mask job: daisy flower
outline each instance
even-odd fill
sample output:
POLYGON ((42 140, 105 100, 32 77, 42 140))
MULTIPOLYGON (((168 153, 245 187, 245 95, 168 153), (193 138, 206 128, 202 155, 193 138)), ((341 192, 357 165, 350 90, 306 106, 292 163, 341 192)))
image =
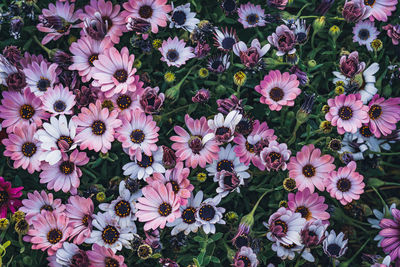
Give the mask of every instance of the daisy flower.
POLYGON ((309 262, 313 262, 316 260, 315 259, 310 252, 310 248, 304 248, 304 245, 295 245, 297 244, 286 245, 280 241, 276 241, 276 242, 272 244, 271 249, 277 253, 277 256, 284 260, 289 259, 287 260, 292 260, 296 257, 296 253, 298 253, 302 252, 301 257, 309 262))
POLYGON ((49 211, 55 213, 62 213, 65 209, 65 205, 63 205, 61 199, 54 199, 53 194, 51 193, 46 193, 43 189, 40 193, 36 190, 32 193, 28 193, 27 198, 22 200, 22 204, 23 206, 18 209, 26 214, 25 219, 32 225, 32 220, 36 218, 39 213, 44 212, 49 211))
POLYGON ((113 108, 114 108, 118 109, 119 113, 118 118, 121 119, 126 116, 129 118, 131 111, 138 109, 143 112, 144 112, 145 108, 141 105, 140 100, 140 99, 144 92, 144 88, 139 88, 135 92, 129 91, 125 93, 115 94, 111 97, 109 98, 104 96, 104 93, 100 92, 98 95, 98 99, 99 99, 104 103, 108 103, 111 101, 113 108))
POLYGON ((68 224, 69 221, 65 214, 50 212, 44 212, 37 215, 32 221, 32 226, 29 230, 27 234, 22 238, 26 242, 32 242, 32 249, 40 249, 43 251, 47 250, 48 256, 54 255, 63 245, 64 241, 66 241, 69 237, 72 230, 68 224))
POLYGON ((281 25, 276 28, 276 32, 271 35, 267 38, 269 43, 275 47, 278 51, 276 54, 278 56, 283 56, 287 53, 288 55, 292 55, 295 54, 296 50, 295 46, 297 42, 296 37, 294 32, 285 25, 281 25))
POLYGON ((73 266, 74 264, 83 265, 89 265, 89 261, 88 256, 87 256, 85 251, 80 249, 77 245, 68 242, 64 242, 62 247, 58 249, 55 255, 54 254, 48 258, 50 262, 48 266, 52 267, 73 266))
POLYGON ((308 248, 320 245, 325 238, 325 233, 329 223, 324 223, 323 221, 319 220, 311 220, 306 223, 305 227, 301 230, 301 233, 302 243, 308 248))
POLYGON ((325 182, 327 189, 331 196, 335 198, 340 201, 342 205, 346 205, 354 200, 359 200, 360 196, 364 191, 365 184, 363 183, 364 178, 362 175, 355 171, 357 166, 355 162, 351 161, 346 167, 341 167, 336 171, 332 171, 327 178, 325 182))
POLYGON ((344 134, 345 132, 356 133, 359 128, 361 128, 362 124, 369 122, 368 111, 368 106, 365 106, 361 100, 361 94, 352 94, 346 95, 342 94, 342 95, 337 96, 333 99, 328 99, 329 111, 325 116, 326 120, 330 121, 333 126, 337 126, 337 130, 339 134, 344 134))
POLYGON ((197 210, 195 217, 197 226, 202 227, 203 231, 207 234, 211 233, 215 235, 216 229, 215 224, 223 224, 227 223, 223 219, 223 213, 225 212, 225 208, 221 207, 217 207, 221 200, 222 199, 220 195, 218 195, 213 198, 209 198, 203 201, 197 210))
POLYGON ((94 207, 93 202, 91 198, 86 198, 75 195, 69 197, 68 202, 65 206, 66 208, 65 213, 69 220, 69 224, 73 229, 70 234, 71 235, 70 239, 74 238, 74 243, 78 245, 82 244, 86 239, 90 237, 92 229, 92 223, 94 207))
POLYGON ((126 179, 121 181, 119 185, 119 189, 120 195, 126 195, 131 194, 132 198, 133 196, 134 201, 138 201, 136 200, 143 195, 142 194, 140 187, 140 181, 131 179, 130 178, 126 178, 126 179))
POLYGON ((39 16, 40 23, 36 26, 39 31, 47 33, 47 34, 42 40, 43 46, 52 40, 57 40, 64 35, 68 35, 71 28, 76 28, 80 25, 73 25, 78 19, 78 17, 82 10, 74 11, 76 5, 72 4, 71 5, 67 2, 63 3, 57 0, 56 5, 50 3, 47 9, 42 9, 42 15, 39 16))
POLYGON ((149 156, 143 153, 142 153, 141 157, 141 161, 135 158, 134 162, 127 163, 121 168, 124 170, 123 175, 129 175, 133 179, 145 179, 151 175, 155 173, 164 173, 165 169, 162 162, 163 156, 163 151, 162 147, 160 147, 149 156))
POLYGON ((123 14, 126 18, 126 22, 130 17, 135 18, 139 18, 145 20, 151 24, 151 31, 154 33, 158 33, 158 26, 163 27, 167 27, 167 21, 168 17, 167 13, 169 13, 172 9, 171 5, 167 5, 167 0, 130 0, 122 5, 126 11, 123 12, 123 14))
POLYGON ((41 153, 44 151, 40 148, 41 144, 34 136, 37 128, 35 124, 20 123, 22 124, 16 126, 13 133, 8 135, 8 139, 3 139, 2 142, 5 147, 4 155, 10 157, 14 162, 12 167, 17 168, 22 167, 22 169, 26 169, 31 175, 35 171, 41 171, 41 153))
POLYGON ((111 148, 111 144, 114 140, 115 129, 122 125, 121 120, 117 119, 118 111, 114 110, 110 112, 107 108, 102 108, 100 101, 97 99, 96 104, 90 103, 89 108, 83 107, 78 115, 72 118, 73 122, 76 124, 77 128, 76 142, 80 143, 80 147, 82 150, 87 148, 95 151, 105 153, 111 148))
POLYGON ((262 61, 262 57, 268 52, 271 46, 270 44, 267 44, 262 47, 258 39, 253 39, 249 48, 247 46, 243 41, 239 41, 233 45, 233 51, 236 55, 240 57, 242 64, 244 64, 248 69, 252 69, 258 66, 259 66, 262 61))
POLYGON ((363 0, 364 4, 367 8, 367 16, 372 22, 375 19, 386 22, 389 16, 396 10, 396 6, 398 2, 398 0, 363 0))
POLYGON ((175 143, 171 146, 176 152, 179 161, 185 161, 185 165, 188 167, 195 168, 199 165, 200 167, 205 168, 206 164, 209 163, 218 158, 219 147, 214 139, 214 135, 208 125, 205 117, 201 117, 200 120, 193 120, 187 113, 185 116, 185 122, 190 134, 180 126, 174 126, 174 131, 179 135, 169 138, 175 143))
POLYGON ((30 89, 26 88, 23 92, 24 93, 3 91, 2 93, 2 97, 0 108, 0 118, 4 119, 1 124, 2 127, 7 128, 7 133, 13 132, 15 127, 23 122, 35 123, 38 127, 42 125, 42 120, 47 120, 50 116, 50 114, 46 113, 43 108, 41 100, 32 93, 30 89))
POLYGON ((244 179, 239 176, 238 174, 233 171, 229 172, 229 171, 222 170, 222 171, 216 173, 213 179, 214 181, 218 183, 218 187, 216 191, 221 197, 222 198, 226 196, 231 192, 235 191, 239 193, 240 193, 240 185, 244 185, 244 179))
MULTIPOLYGON (((377 139, 372 132, 370 126, 368 125, 363 125, 355 135, 357 144, 361 147, 366 145, 370 151, 381 153, 383 148, 383 150, 390 150, 390 144, 384 139, 377 139)), ((373 154, 369 154, 369 157, 372 158, 376 155, 373 154)))
POLYGON ((242 114, 240 114, 240 112, 236 110, 232 110, 224 119, 224 114, 220 113, 216 114, 213 119, 208 120, 208 125, 210 129, 214 131, 215 139, 215 140, 221 144, 226 143, 227 143, 233 140, 236 126, 240 122, 242 118, 242 114))
POLYGON ((167 222, 171 223, 177 218, 181 217, 181 212, 179 209, 180 205, 179 202, 180 198, 176 195, 175 195, 171 184, 153 183, 153 185, 148 185, 142 189, 143 197, 139 198, 136 206, 138 210, 135 214, 140 222, 145 222, 144 231, 147 231, 151 229, 156 230, 159 226, 162 230, 164 228, 167 222))
POLYGON ((22 191, 24 187, 19 187, 13 188, 11 187, 11 183, 7 181, 5 181, 3 177, 0 177, 0 218, 6 218, 7 216, 7 211, 9 208, 13 214, 21 205, 22 207, 22 203, 18 198, 22 196, 22 191))
POLYGON ((247 28, 261 26, 265 26, 266 24, 265 17, 265 13, 264 9, 262 9, 260 5, 255 5, 249 2, 246 4, 242 4, 237 11, 239 17, 238 21, 242 24, 245 29, 247 28))
POLYGON ((325 199, 323 196, 320 196, 316 193, 310 193, 310 189, 306 188, 302 191, 298 191, 295 195, 294 193, 289 193, 288 198, 288 207, 291 211, 300 213, 307 221, 311 221, 320 220, 325 223, 329 223, 330 214, 326 210, 328 209, 328 205, 324 203, 325 199))
POLYGON ((69 49, 72 55, 72 63, 69 67, 69 70, 76 70, 82 78, 82 82, 89 82, 92 78, 93 73, 94 69, 94 61, 98 59, 99 54, 112 46, 109 37, 102 40, 95 40, 90 37, 86 36, 82 36, 81 38, 71 44, 69 49))
POLYGON ((386 99, 376 94, 368 104, 369 108, 368 114, 369 116, 369 126, 372 133, 379 139, 382 135, 386 136, 392 133, 392 131, 396 129, 396 124, 400 119, 400 97, 386 99))
POLYGON ((219 29, 215 29, 213 38, 215 41, 215 46, 219 49, 226 52, 232 50, 234 46, 238 41, 238 36, 237 38, 236 30, 232 28, 228 31, 227 27, 221 31, 219 29))
POLYGON ((279 70, 271 70, 264 78, 255 88, 256 91, 262 95, 260 99, 261 103, 269 105, 269 109, 278 111, 282 109, 283 106, 294 106, 294 101, 301 92, 301 88, 298 88, 299 82, 295 74, 290 74, 286 72, 282 74, 279 70))
POLYGON ((56 70, 58 66, 56 63, 49 65, 43 61, 39 63, 35 62, 31 62, 33 63, 27 66, 29 67, 22 69, 26 77, 27 87, 29 87, 34 94, 41 97, 48 89, 53 88, 54 84, 58 82, 58 79, 56 70))
MULTIPOLYGON (((385 205, 382 210, 382 212, 376 209, 373 209, 372 211, 375 217, 376 218, 367 218, 368 223, 371 224, 371 228, 379 229, 380 230, 382 229, 380 225, 381 220, 385 217, 386 213, 391 211, 394 208, 396 208, 396 204, 394 203, 389 207, 388 207, 385 205)), ((378 234, 374 237, 374 241, 378 241, 378 247, 381 247, 381 243, 384 237, 378 234)))
MULTIPOLYGON (((118 44, 120 41, 120 37, 126 30, 124 18, 126 17, 120 12, 120 5, 113 5, 112 1, 96 0, 91 0, 89 5, 84 6, 84 12, 80 13, 79 17, 83 22, 79 25, 84 29, 87 24, 94 24, 92 22, 100 19, 103 25, 103 22, 106 27, 105 32, 106 34, 100 39, 104 39, 108 36, 114 44, 118 44)), ((86 32, 90 36, 90 32, 86 32)))
POLYGON ((175 66, 179 68, 182 65, 186 64, 186 61, 195 56, 193 52, 193 48, 191 47, 185 47, 186 43, 184 40, 179 40, 178 37, 174 37, 174 40, 169 37, 168 39, 163 41, 162 45, 158 50, 161 52, 162 56, 161 60, 167 63, 168 66, 175 66))
POLYGON ((159 128, 151 115, 146 116, 144 112, 138 109, 133 110, 129 110, 127 116, 121 117, 122 124, 116 131, 115 137, 118 141, 122 143, 122 148, 127 149, 130 156, 135 158, 140 161, 142 160, 142 153, 146 154, 147 156, 151 156, 158 148, 156 144, 158 140, 158 134, 159 128))
POLYGON ((357 23, 353 29, 353 42, 358 42, 360 46, 361 45, 366 45, 366 46, 369 51, 373 51, 372 47, 371 46, 371 42, 376 39, 379 34, 379 32, 375 26, 374 27, 374 22, 373 22, 366 20, 365 21, 361 21, 357 23))
POLYGON ((75 99, 75 95, 70 91, 68 87, 64 87, 60 84, 55 86, 54 88, 51 88, 44 93, 42 97, 43 109, 46 111, 55 115, 64 114, 70 115, 74 113, 72 109, 76 104, 75 99))
POLYGON ((326 237, 323 242, 323 249, 325 254, 330 257, 335 258, 339 258, 343 256, 346 252, 348 248, 347 246, 348 240, 344 238, 344 232, 340 232, 337 236, 333 229, 331 232, 326 231, 325 235, 326 237))
POLYGON ((233 266, 236 267, 244 266, 249 267, 254 267, 258 266, 259 262, 257 259, 257 255, 253 252, 252 248, 244 246, 236 253, 236 254, 233 260, 234 262, 233 266))
POLYGON ((290 159, 291 152, 285 143, 280 144, 276 141, 274 140, 269 143, 267 147, 266 147, 261 151, 260 156, 261 161, 265 166, 268 171, 275 170, 275 171, 282 170, 286 170, 287 166, 286 162, 290 159))
POLYGON ((329 155, 321 155, 321 149, 315 148, 313 144, 302 147, 301 151, 297 152, 296 157, 293 156, 291 157, 287 167, 289 171, 289 178, 295 179, 298 190, 302 191, 308 188, 312 194, 315 187, 321 191, 325 191, 325 186, 324 181, 329 177, 329 173, 335 169, 335 165, 333 164, 334 158, 329 155))
POLYGON ((230 58, 229 54, 222 55, 221 53, 221 55, 217 55, 210 57, 207 63, 207 69, 215 73, 221 73, 228 69, 230 66, 230 58))
POLYGON ((390 219, 384 218, 379 222, 379 226, 383 229, 378 233, 382 238, 381 245, 385 253, 390 255, 391 259, 394 261, 399 260, 400 256, 398 252, 400 248, 400 238, 398 234, 400 229, 400 210, 394 208, 389 211, 394 219, 390 219))
POLYGON ((172 1, 172 9, 173 9, 171 14, 168 18, 170 22, 170 28, 182 28, 190 32, 192 32, 200 21, 199 19, 195 18, 196 14, 195 12, 190 12, 190 3, 186 3, 185 5, 181 5, 174 8, 173 3, 172 1))
POLYGON ((110 249, 114 252, 122 250, 123 247, 130 249, 131 247, 130 241, 133 240, 134 236, 130 228, 122 228, 118 223, 116 219, 112 217, 109 213, 97 213, 94 217, 92 224, 96 228, 92 230, 90 237, 85 240, 85 243, 92 244, 96 244, 110 249))
POLYGON ((98 55, 98 60, 93 61, 94 68, 92 71, 92 79, 93 77, 92 86, 99 87, 106 97, 111 97, 115 94, 121 93, 123 94, 129 91, 135 92, 141 89, 143 83, 139 81, 139 75, 134 75, 136 72, 136 68, 133 68, 133 63, 135 58, 133 54, 129 54, 129 51, 127 47, 123 47, 120 53, 115 47, 110 47, 98 55))
POLYGON ((90 266, 108 267, 109 266, 127 267, 127 266, 124 262, 124 257, 121 255, 116 255, 113 251, 112 249, 101 246, 97 244, 93 244, 92 249, 92 250, 86 252, 86 253, 91 264, 90 266))

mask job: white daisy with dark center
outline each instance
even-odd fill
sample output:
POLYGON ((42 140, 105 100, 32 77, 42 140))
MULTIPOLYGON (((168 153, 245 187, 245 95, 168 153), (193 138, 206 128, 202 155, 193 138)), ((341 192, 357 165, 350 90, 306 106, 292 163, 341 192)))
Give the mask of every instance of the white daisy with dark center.
POLYGON ((182 28, 190 32, 192 32, 196 27, 196 26, 200 21, 199 19, 195 18, 196 14, 195 12, 190 12, 190 3, 186 3, 185 5, 181 5, 174 8, 172 3, 173 10, 171 14, 168 18, 170 22, 170 28, 182 28))
POLYGON ((149 156, 143 153, 140 161, 136 159, 132 162, 128 163, 123 166, 124 175, 128 175, 133 179, 144 179, 148 177, 154 173, 164 173, 165 169, 162 162, 163 154, 163 150, 160 146, 157 151, 153 152, 151 156, 149 156))
POLYGON ((215 136, 215 140, 221 143, 229 142, 233 140, 236 127, 241 120, 242 118, 242 114, 240 114, 240 112, 236 110, 231 110, 228 114, 225 119, 223 114, 219 113, 215 115, 213 119, 208 120, 208 125, 210 129, 214 131, 215 136))
POLYGON ((225 224, 225 221, 223 219, 223 213, 225 212, 225 208, 217 207, 221 200, 221 196, 217 194, 217 196, 213 198, 209 198, 202 202, 197 210, 196 215, 196 222, 197 226, 202 227, 202 228, 206 234, 210 233, 214 234, 216 230, 215 224, 225 224))
POLYGON ((236 34, 236 32, 232 27, 228 32, 228 29, 226 28, 221 31, 219 29, 215 29, 214 35, 215 45, 217 47, 221 50, 226 51, 232 50, 234 45, 234 44, 238 42, 238 38, 236 34))
POLYGON ((348 240, 346 239, 345 241, 343 232, 340 232, 337 236, 333 229, 331 232, 326 232, 325 235, 326 237, 323 242, 323 247, 325 254, 329 256, 329 257, 338 258, 342 257, 346 252, 347 250, 347 246, 348 240))

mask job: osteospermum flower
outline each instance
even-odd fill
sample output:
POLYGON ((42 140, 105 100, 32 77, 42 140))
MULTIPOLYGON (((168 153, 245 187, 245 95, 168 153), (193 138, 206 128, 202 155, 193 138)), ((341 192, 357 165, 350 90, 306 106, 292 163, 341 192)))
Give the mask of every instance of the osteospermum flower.
POLYGON ((344 234, 345 233, 341 232, 337 235, 336 234, 332 229, 330 233, 326 231, 325 235, 326 237, 323 242, 323 247, 325 254, 329 256, 329 257, 338 258, 342 257, 346 252, 348 248, 347 246, 348 240, 344 238, 344 234))
POLYGON ((392 133, 392 131, 396 129, 396 124, 400 119, 400 97, 386 99, 376 94, 368 104, 369 108, 368 114, 369 116, 369 126, 372 133, 379 139, 382 135, 386 136, 392 133))
POLYGON ((296 37, 294 32, 285 25, 281 25, 276 28, 276 32, 271 35, 267 38, 270 44, 274 46, 278 51, 276 54, 278 56, 282 56, 286 54, 286 53, 289 55, 293 55, 296 51, 295 44, 296 46, 296 37))
POLYGON ((215 46, 219 49, 224 51, 228 51, 232 49, 235 43, 237 43, 238 39, 236 32, 232 27, 229 32, 227 28, 226 28, 221 31, 219 29, 215 29, 214 35, 213 39, 215 40, 215 46))
POLYGON ((270 44, 267 44, 261 47, 261 45, 258 39, 253 39, 250 48, 248 48, 246 44, 242 41, 240 41, 234 44, 233 49, 235 55, 239 56, 241 60, 242 64, 244 64, 247 68, 252 69, 258 66, 259 66, 262 61, 262 57, 268 52, 271 46, 270 44))
POLYGON ((155 173, 165 173, 165 168, 162 163, 163 155, 163 151, 162 147, 160 147, 149 156, 143 153, 142 152, 141 160, 136 159, 132 162, 126 164, 122 167, 124 171, 124 175, 129 175, 133 179, 145 179, 151 175, 155 173))
POLYGON ((170 28, 182 28, 190 32, 192 32, 200 21, 199 19, 195 18, 196 14, 196 12, 190 12, 190 3, 186 3, 185 5, 181 5, 176 7, 173 7, 173 1, 172 3, 172 9, 171 15, 167 17, 170 21, 170 28))
POLYGON ((69 115, 73 113, 72 107, 73 108, 75 104, 75 96, 72 91, 70 91, 68 87, 64 87, 61 85, 57 85, 53 88, 49 88, 43 95, 42 100, 44 110, 55 115, 65 114, 69 115))
POLYGON ((180 206, 179 201, 180 199, 174 192, 171 184, 154 183, 143 188, 142 189, 143 197, 139 198, 136 206, 138 210, 135 214, 140 222, 145 222, 144 228, 145 232, 151 229, 156 230, 159 226, 162 230, 164 228, 167 222, 171 223, 177 218, 181 217, 181 212, 179 209, 180 206))
POLYGON ((255 5, 249 2, 246 4, 242 4, 237 11, 239 17, 238 21, 242 24, 245 29, 247 28, 260 26, 264 26, 266 25, 264 8, 263 10, 260 5, 255 5))
POLYGON ((390 15, 396 10, 396 6, 398 2, 398 0, 364 0, 364 4, 367 8, 367 12, 366 17, 370 17, 368 18, 373 22, 375 18, 379 21, 385 21, 385 23, 390 15))
POLYGON ((26 169, 31 175, 35 171, 41 171, 41 153, 44 151, 40 148, 41 144, 34 136, 37 128, 35 124, 20 123, 22 124, 16 126, 13 133, 8 135, 8 139, 2 140, 3 145, 5 145, 4 155, 10 157, 14 162, 12 167, 17 168, 22 167, 22 169, 26 169))
POLYGON ((306 260, 310 262, 314 262, 315 260, 311 253, 310 252, 310 248, 304 248, 304 245, 294 245, 296 244, 286 245, 280 241, 276 241, 276 242, 272 244, 271 249, 276 252, 277 256, 284 260, 289 259, 287 260, 292 260, 296 257, 296 253, 300 254, 302 252, 301 257, 306 260))
POLYGON ((240 121, 242 118, 242 114, 240 114, 240 112, 236 110, 232 110, 224 119, 224 114, 220 113, 216 114, 213 119, 208 120, 208 125, 210 129, 214 131, 215 139, 217 141, 220 143, 226 143, 232 141, 234 137, 235 129, 237 125, 240 121))
POLYGON ((196 224, 200 227, 202 227, 203 231, 207 234, 211 233, 214 234, 216 230, 215 224, 223 224, 227 223, 223 219, 223 213, 225 212, 225 208, 221 207, 217 207, 221 200, 221 195, 218 195, 213 198, 209 198, 203 201, 197 210, 196 215, 196 224))
POLYGON ((269 109, 278 111, 282 109, 283 106, 294 106, 294 101, 301 92, 301 88, 298 88, 299 82, 295 74, 290 74, 286 72, 282 74, 279 70, 271 70, 264 78, 255 88, 256 91, 262 95, 260 99, 261 103, 269 105, 269 109))
POLYGON ((289 160, 291 153, 290 149, 289 151, 285 143, 283 143, 279 144, 276 140, 269 142, 268 146, 263 149, 260 154, 260 158, 262 162, 265 166, 268 171, 275 170, 275 171, 282 170, 286 170, 287 166, 286 162, 289 160))
POLYGON ((176 155, 180 161, 185 161, 186 167, 196 168, 198 165, 203 168, 209 163, 218 158, 219 147, 214 139, 214 135, 207 125, 207 121, 205 117, 200 118, 200 120, 193 120, 187 113, 185 116, 185 122, 190 132, 190 134, 180 126, 174 126, 174 129, 178 136, 173 136, 170 138, 174 143, 171 147, 176 151, 176 155))
POLYGON ((360 94, 352 94, 346 95, 342 94, 342 95, 337 96, 333 99, 328 99, 329 111, 325 116, 326 120, 330 121, 333 126, 337 126, 337 130, 339 134, 344 134, 345 132, 356 133, 363 123, 369 123, 368 111, 368 107, 363 104, 360 94))
POLYGON ((3 177, 0 177, 0 218, 6 218, 7 216, 7 211, 9 208, 13 214, 22 204, 22 203, 18 198, 22 196, 22 189, 25 187, 19 187, 13 188, 11 187, 11 183, 7 181, 5 181, 3 177))
POLYGON ((26 242, 32 242, 32 249, 40 249, 43 251, 47 250, 48 255, 54 255, 58 249, 61 248, 64 242, 69 237, 72 230, 68 224, 69 221, 66 215, 47 211, 43 213, 37 215, 32 221, 32 225, 33 227, 29 229, 28 233, 22 238, 26 242))
POLYGON ((244 266, 250 267, 254 267, 258 266, 259 262, 257 259, 257 255, 253 252, 252 248, 244 246, 236 253, 236 254, 233 261, 235 261, 234 262, 233 266, 237 267, 244 266))
POLYGON ((56 69, 57 69, 58 65, 54 63, 50 65, 43 61, 39 63, 35 62, 31 62, 33 63, 27 66, 29 67, 23 69, 26 79, 27 85, 36 96, 42 96, 48 89, 53 88, 54 85, 58 80, 56 69))
POLYGON ((50 260, 49 261, 49 266, 52 267, 69 266, 73 264, 79 265, 89 266, 89 261, 88 256, 87 256, 85 251, 80 249, 77 245, 68 242, 64 242, 62 247, 58 249, 56 253, 46 259, 50 260))
POLYGON ((90 237, 92 229, 92 223, 94 207, 93 202, 91 198, 86 198, 76 195, 68 197, 68 202, 65 206, 66 208, 65 213, 69 220, 69 224, 73 229, 70 234, 71 235, 70 239, 74 238, 74 243, 78 245, 82 244, 86 239, 90 237))
POLYGON ((364 191, 365 185, 363 181, 364 177, 362 175, 355 171, 357 166, 355 162, 351 161, 346 167, 342 167, 337 170, 339 171, 332 171, 328 177, 325 182, 327 189, 331 196, 335 198, 340 201, 343 206, 349 203, 354 200, 359 200, 360 196, 364 191))
POLYGON ((209 58, 207 65, 208 70, 209 70, 215 73, 221 73, 228 69, 230 65, 230 57, 228 54, 222 55, 223 54, 219 55, 216 55, 209 58))
POLYGON ((381 244, 384 252, 390 255, 391 259, 394 261, 399 260, 400 256, 398 252, 400 248, 400 239, 399 235, 400 227, 400 210, 393 207, 390 211, 393 219, 384 218, 379 222, 379 226, 383 229, 379 233, 380 236, 383 237, 381 244))
POLYGON ((168 39, 163 41, 162 45, 163 46, 159 48, 160 53, 161 51, 162 56, 161 60, 167 63, 168 66, 174 66, 179 67, 182 65, 186 64, 186 61, 195 56, 193 52, 193 48, 191 47, 185 47, 186 43, 184 40, 180 40, 176 36, 173 40, 169 37, 168 39))
POLYGON ((329 177, 329 173, 335 169, 335 165, 333 164, 334 158, 329 155, 321 155, 321 149, 315 148, 313 144, 302 147, 301 151, 297 152, 296 157, 293 156, 291 157, 287 167, 289 171, 289 177, 295 179, 298 190, 302 191, 306 188, 308 188, 312 194, 314 191, 314 187, 321 191, 325 191, 325 186, 324 181, 329 177))
POLYGON ((3 91, 2 95, 3 99, 1 100, 0 111, 0 118, 4 119, 1 124, 2 127, 7 128, 7 133, 10 133, 14 131, 14 128, 24 122, 34 123, 38 126, 42 126, 42 120, 46 120, 50 115, 44 111, 41 100, 32 93, 30 89, 26 88, 23 93, 3 91))
POLYGON ((77 116, 73 117, 73 122, 76 124, 77 128, 76 142, 80 142, 80 149, 86 149, 93 150, 97 152, 100 151, 105 154, 111 147, 111 144, 114 140, 115 129, 121 125, 121 120, 117 119, 118 111, 114 110, 110 112, 107 108, 102 108, 100 101, 98 99, 95 104, 91 103, 87 109, 85 106, 77 116))
POLYGON ((361 21, 357 23, 353 29, 353 42, 357 42, 361 45, 366 45, 367 49, 372 52, 371 42, 376 39, 379 34, 379 33, 373 22, 367 20, 365 21, 361 21))
POLYGON ((127 267, 127 266, 124 262, 124 257, 121 255, 116 255, 113 251, 112 249, 101 246, 97 244, 93 244, 92 249, 92 250, 86 252, 86 253, 91 264, 90 266, 98 266, 105 267, 112 266, 123 267, 127 267))
POLYGON ((151 24, 151 31, 154 33, 158 33, 158 26, 163 27, 167 27, 167 15, 172 9, 171 5, 167 5, 167 0, 130 0, 122 5, 127 10, 122 13, 126 18, 126 22, 130 18, 138 18, 146 21, 151 24))

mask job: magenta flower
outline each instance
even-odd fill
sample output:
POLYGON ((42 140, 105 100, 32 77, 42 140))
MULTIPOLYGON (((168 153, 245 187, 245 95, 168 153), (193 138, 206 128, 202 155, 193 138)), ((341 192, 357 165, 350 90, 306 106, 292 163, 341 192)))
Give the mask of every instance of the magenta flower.
POLYGON ((348 22, 357 22, 364 19, 368 17, 370 13, 370 10, 364 4, 364 0, 354 0, 348 1, 346 0, 346 1, 343 8, 342 13, 343 18, 348 22))
POLYGON ((356 75, 362 72, 365 68, 365 62, 359 62, 359 58, 357 50, 353 52, 348 55, 349 56, 343 55, 340 59, 340 70, 343 75, 349 78, 353 78, 356 75))
POLYGON ((364 105, 361 99, 361 94, 352 94, 346 95, 342 94, 342 95, 337 96, 333 99, 328 99, 329 111, 325 116, 326 120, 330 121, 333 126, 337 126, 337 130, 339 134, 343 134, 347 132, 355 134, 359 128, 361 128, 363 123, 368 123, 370 120, 368 116, 368 106, 364 105))
POLYGON ((313 144, 302 147, 301 151, 297 152, 296 157, 292 156, 289 163, 287 167, 289 171, 289 177, 295 179, 298 190, 302 191, 308 188, 312 194, 315 187, 321 191, 325 191, 325 186, 324 181, 329 177, 329 173, 335 169, 335 165, 333 164, 334 158, 329 155, 321 155, 321 149, 315 148, 313 144))
POLYGON ((27 85, 36 96, 42 96, 48 89, 52 88, 58 82, 57 71, 58 65, 54 63, 50 65, 43 61, 39 63, 33 62, 27 67, 23 69, 26 79, 27 85))
POLYGON ((381 243, 382 248, 385 253, 389 254, 392 261, 398 261, 400 258, 399 250, 400 252, 400 237, 399 233, 400 229, 400 210, 393 208, 391 211, 392 219, 383 218, 379 223, 379 225, 382 229, 379 234, 383 239, 381 243))
POLYGON ((387 34, 392 40, 393 45, 398 45, 400 40, 400 25, 398 24, 394 26, 390 24, 386 25, 381 28, 387 31, 387 34))
POLYGON ((369 18, 372 22, 375 19, 386 22, 388 18, 396 9, 396 5, 398 4, 398 0, 364 0, 364 5, 366 6, 369 13, 369 18))
POLYGON ((362 175, 355 171, 357 167, 355 161, 351 161, 346 167, 341 167, 336 171, 332 171, 325 181, 327 189, 331 196, 335 198, 340 201, 343 206, 349 203, 354 200, 359 200, 360 196, 364 191, 365 185, 363 181, 364 177, 362 175))
POLYGON ((190 132, 190 134, 180 126, 174 126, 174 130, 179 135, 169 138, 175 143, 171 146, 176 152, 176 156, 178 157, 178 161, 184 161, 187 167, 195 168, 199 165, 200 167, 205 168, 206 164, 218 159, 218 155, 219 149, 218 145, 214 139, 214 135, 208 125, 206 117, 201 117, 200 120, 195 120, 187 114, 185 116, 185 123, 190 132))
POLYGON ((73 229, 70 234, 70 239, 74 238, 74 243, 78 245, 82 244, 86 239, 86 238, 90 237, 92 228, 92 219, 94 208, 93 202, 90 198, 86 198, 76 195, 74 196, 70 196, 68 200, 68 204, 65 205, 66 209, 65 213, 69 220, 69 226, 73 229))
POLYGON ((396 130, 396 124, 400 119, 400 97, 386 99, 376 94, 368 104, 369 108, 368 114, 369 116, 369 126, 372 133, 378 138, 391 134, 393 130, 396 130))
POLYGON ((6 218, 7 216, 7 209, 9 208, 13 214, 22 204, 22 203, 18 198, 22 196, 22 191, 24 187, 19 187, 13 188, 11 187, 11 183, 7 181, 5 181, 3 177, 0 177, 0 218, 6 218))
POLYGON ((276 28, 276 32, 271 35, 267 38, 269 43, 275 47, 278 51, 276 54, 278 56, 282 56, 286 54, 294 54, 296 51, 295 47, 296 43, 296 37, 292 30, 291 30, 285 25, 281 25, 276 28))
POLYGON ((233 50, 236 55, 240 57, 241 61, 246 67, 250 69, 255 67, 260 63, 261 59, 269 50, 271 46, 270 44, 267 44, 262 47, 258 39, 253 39, 250 48, 248 48, 246 44, 244 42, 240 41, 234 44, 233 46, 233 50))
POLYGON ((294 106, 294 101, 301 92, 301 88, 298 88, 299 82, 295 74, 290 74, 286 72, 282 74, 279 70, 271 70, 264 78, 255 88, 256 91, 262 95, 260 99, 261 103, 269 105, 269 109, 278 111, 282 109, 283 106, 294 106))
POLYGON ((109 248, 104 247, 97 244, 93 244, 92 249, 92 250, 86 252, 87 255, 90 261, 90 263, 89 267, 103 267, 110 266, 127 267, 127 266, 124 262, 124 257, 120 255, 117 255, 109 248))
POLYGON ((286 162, 289 160, 291 153, 290 149, 289 151, 285 143, 280 144, 276 141, 271 141, 268 146, 263 149, 260 154, 260 158, 262 162, 265 166, 268 171, 275 170, 275 171, 282 170, 286 170, 287 166, 286 162))
POLYGON ((159 89, 159 87, 153 87, 155 88, 150 87, 146 87, 141 95, 140 100, 140 104, 145 113, 149 114, 153 114, 159 112, 162 106, 165 99, 165 97, 164 93, 159 93, 158 95, 159 89))
POLYGON ((107 108, 102 108, 101 103, 98 99, 95 104, 91 103, 88 108, 82 108, 80 114, 72 118, 74 123, 77 125, 77 133, 75 140, 79 143, 82 150, 87 148, 95 151, 105 153, 111 148, 111 144, 114 140, 115 129, 122 125, 121 120, 117 119, 118 111, 114 110, 110 112, 107 108))

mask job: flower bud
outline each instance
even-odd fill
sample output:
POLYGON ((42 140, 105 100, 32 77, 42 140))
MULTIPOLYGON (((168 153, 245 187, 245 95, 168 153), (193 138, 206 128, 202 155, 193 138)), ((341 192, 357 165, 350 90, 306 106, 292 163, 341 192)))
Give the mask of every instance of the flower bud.
POLYGON ((1 218, 0 221, 0 230, 3 231, 7 230, 10 224, 9 220, 6 218, 1 218))
POLYGON ((332 38, 335 42, 339 36, 341 33, 341 32, 340 28, 336 25, 332 26, 329 30, 329 34, 332 38))
POLYGON ((320 17, 315 19, 313 23, 313 28, 315 32, 319 32, 323 27, 324 29, 325 23, 326 25, 326 20, 324 16, 322 16, 320 17))

